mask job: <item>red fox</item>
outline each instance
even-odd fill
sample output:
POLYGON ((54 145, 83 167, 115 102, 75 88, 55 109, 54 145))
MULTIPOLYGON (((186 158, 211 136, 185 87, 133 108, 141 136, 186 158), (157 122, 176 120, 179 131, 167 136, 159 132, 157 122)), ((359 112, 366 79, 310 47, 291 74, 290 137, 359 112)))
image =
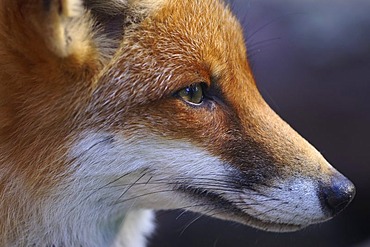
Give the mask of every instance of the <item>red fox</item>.
POLYGON ((326 221, 339 213, 350 203, 355 194, 355 186, 336 170, 306 141, 272 111, 259 94, 247 58, 247 52, 240 25, 227 6, 218 0, 2 0, 0 10, 0 246, 30 246, 79 247, 110 246, 143 247, 154 228, 153 210, 179 208, 237 222, 268 231, 294 231, 315 223, 326 221))

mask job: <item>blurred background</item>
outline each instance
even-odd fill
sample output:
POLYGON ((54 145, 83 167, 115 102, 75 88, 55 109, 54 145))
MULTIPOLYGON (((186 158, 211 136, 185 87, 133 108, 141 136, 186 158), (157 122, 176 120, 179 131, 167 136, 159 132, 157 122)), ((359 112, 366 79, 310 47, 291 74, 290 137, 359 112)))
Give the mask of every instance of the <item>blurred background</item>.
POLYGON ((275 111, 303 136, 307 139, 340 171, 352 180, 357 188, 357 194, 352 204, 336 218, 326 223, 310 227, 300 232, 286 234, 267 233, 234 223, 222 221, 190 213, 172 212, 158 212, 159 226, 150 247, 228 247, 253 246, 320 246, 337 247, 346 246, 361 247, 370 246, 370 0, 328 0, 324 1, 310 0, 230 0, 231 7, 243 25, 249 50, 249 56, 259 89, 266 100, 275 111))

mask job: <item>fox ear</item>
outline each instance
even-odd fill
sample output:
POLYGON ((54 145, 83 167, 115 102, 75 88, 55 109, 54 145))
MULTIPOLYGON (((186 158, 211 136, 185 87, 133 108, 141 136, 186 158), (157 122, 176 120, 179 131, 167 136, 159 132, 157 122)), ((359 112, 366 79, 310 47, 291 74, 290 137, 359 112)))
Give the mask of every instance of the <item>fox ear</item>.
POLYGON ((0 25, 1 23, 0 37, 3 41, 8 39, 10 47, 17 45, 16 49, 21 50, 31 57, 35 57, 46 55, 44 48, 51 52, 58 57, 63 58, 72 56, 76 62, 81 62, 100 52, 103 57, 109 55, 119 44, 119 40, 121 40, 126 28, 133 24, 138 23, 153 9, 164 0, 2 0, 0 3, 0 25))
POLYGON ((75 65, 81 64, 96 53, 92 32, 93 22, 91 17, 84 7, 83 1, 79 0, 2 0, 0 3, 0 39, 2 52, 10 56, 14 56, 13 61, 17 61, 17 64, 33 65, 47 62, 51 66, 58 59, 71 57, 75 65))
POLYGON ((84 4, 87 10, 91 13, 94 20, 97 25, 98 29, 102 34, 111 39, 120 40, 124 34, 126 29, 133 25, 140 23, 148 14, 154 10, 159 7, 164 0, 96 0, 85 0, 84 4))
POLYGON ((81 72, 81 68, 91 74, 96 72, 114 53, 119 46, 125 32, 128 28, 142 21, 154 7, 164 0, 0 0, 0 52, 8 56, 8 61, 12 61, 12 65, 0 64, 5 70, 11 73, 20 73, 20 63, 25 69, 25 73, 29 73, 29 67, 42 66, 45 71, 67 70, 71 72, 76 71, 81 72))
POLYGON ((35 28, 39 35, 41 35, 44 40, 47 47, 59 57, 66 57, 77 54, 81 57, 80 60, 90 52, 92 47, 92 31, 91 33, 92 22, 88 14, 84 8, 82 0, 45 0, 41 1, 38 1, 42 3, 38 10, 34 8, 33 13, 25 13, 26 15, 30 14, 33 18, 35 28))

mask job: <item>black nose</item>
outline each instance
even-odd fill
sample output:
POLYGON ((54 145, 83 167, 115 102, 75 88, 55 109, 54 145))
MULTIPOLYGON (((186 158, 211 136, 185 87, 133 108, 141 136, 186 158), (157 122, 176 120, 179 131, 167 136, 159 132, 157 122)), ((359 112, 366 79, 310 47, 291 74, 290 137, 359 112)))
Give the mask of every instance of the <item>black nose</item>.
POLYGON ((334 216, 341 212, 354 198, 356 192, 354 184, 342 175, 340 174, 333 177, 329 184, 321 184, 319 187, 319 192, 321 196, 321 203, 323 210, 327 212, 332 216, 334 216))

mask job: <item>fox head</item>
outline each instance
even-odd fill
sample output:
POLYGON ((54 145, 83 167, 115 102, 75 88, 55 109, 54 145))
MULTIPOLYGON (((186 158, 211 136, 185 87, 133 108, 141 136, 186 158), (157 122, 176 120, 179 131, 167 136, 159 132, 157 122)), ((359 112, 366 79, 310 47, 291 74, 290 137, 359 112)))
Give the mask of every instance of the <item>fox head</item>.
MULTIPOLYGON (((225 4, 217 0, 166 0, 52 1, 30 0, 24 1, 4 0, 0 9, 0 50, 1 54, 0 85, 0 169, 0 193, 4 199, 0 204, 0 209, 15 219, 1 222, 2 231, 9 228, 40 232, 53 228, 60 235, 66 225, 75 232, 89 232, 88 227, 79 228, 84 222, 95 227, 112 225, 124 216, 122 212, 135 208, 150 209, 170 209, 179 208, 238 222, 269 231, 293 231, 331 218, 344 209, 354 197, 355 191, 353 184, 330 165, 321 154, 270 109, 259 93, 247 58, 248 53, 239 23, 225 4)), ((15 237, 7 230, 9 240, 15 237)))

